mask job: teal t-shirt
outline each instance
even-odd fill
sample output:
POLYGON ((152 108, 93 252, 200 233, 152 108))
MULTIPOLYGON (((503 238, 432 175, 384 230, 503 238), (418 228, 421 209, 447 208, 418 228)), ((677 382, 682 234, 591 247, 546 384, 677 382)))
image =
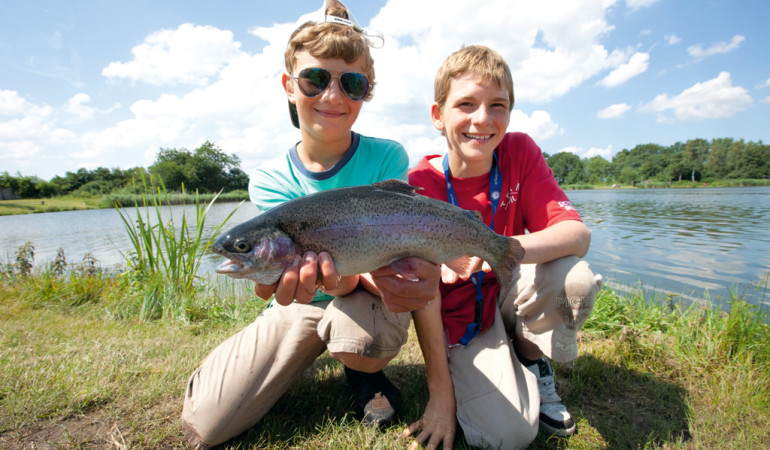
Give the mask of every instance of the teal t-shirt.
MULTIPOLYGON (((251 201, 255 204, 259 212, 263 212, 286 201, 309 194, 330 189, 363 185, 391 179, 408 180, 408 156, 403 146, 395 141, 364 136, 352 132, 352 144, 340 161, 327 171, 319 172, 311 172, 302 163, 299 158, 295 144, 284 157, 265 163, 250 174, 249 191, 251 201)), ((313 301, 328 300, 332 297, 317 291, 313 301)))

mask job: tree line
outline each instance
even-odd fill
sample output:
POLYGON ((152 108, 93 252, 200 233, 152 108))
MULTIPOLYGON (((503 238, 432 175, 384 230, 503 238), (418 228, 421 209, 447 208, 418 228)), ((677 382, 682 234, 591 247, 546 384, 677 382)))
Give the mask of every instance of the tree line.
POLYGON ((95 197, 110 194, 132 194, 144 192, 143 183, 155 188, 161 180, 168 191, 182 191, 182 185, 187 192, 214 193, 221 191, 246 190, 248 186, 248 176, 240 167, 240 159, 234 155, 228 155, 215 145, 207 141, 195 150, 170 148, 166 149, 161 148, 154 163, 148 168, 138 167, 126 169, 100 167, 92 170, 81 168, 74 172, 68 172, 63 176, 58 175, 47 181, 33 176, 11 175, 7 172, 0 173, 0 188, 6 188, 20 198, 43 198, 66 195, 82 197, 95 197))
POLYGON ((735 179, 762 179, 770 177, 770 146, 757 142, 747 142, 730 138, 722 138, 710 140, 698 139, 690 140, 684 143, 678 142, 670 146, 651 144, 638 145, 631 150, 625 149, 613 156, 611 162, 600 156, 582 159, 573 153, 563 152, 550 156, 546 154, 547 163, 553 169, 556 180, 561 184, 630 184, 642 181, 667 182, 688 180, 700 182, 735 179))
MULTIPOLYGON (((757 142, 721 138, 712 140, 696 139, 665 146, 654 144, 638 145, 631 150, 625 149, 613 156, 612 162, 600 156, 581 158, 573 153, 563 152, 552 155, 544 154, 559 184, 589 184, 593 185, 630 184, 641 181, 666 182, 687 180, 701 182, 730 179, 770 179, 770 146, 757 142)), ((219 147, 207 141, 195 150, 170 148, 160 149, 154 163, 147 169, 140 167, 123 170, 116 168, 109 169, 102 167, 92 170, 82 169, 46 181, 35 177, 18 175, 13 176, 6 172, 0 173, 0 187, 22 198, 41 198, 65 195, 91 197, 119 193, 138 193, 143 191, 142 177, 153 186, 161 179, 168 191, 181 191, 183 185, 188 192, 214 193, 220 191, 247 190, 249 177, 240 167, 240 158, 224 153, 219 147)))

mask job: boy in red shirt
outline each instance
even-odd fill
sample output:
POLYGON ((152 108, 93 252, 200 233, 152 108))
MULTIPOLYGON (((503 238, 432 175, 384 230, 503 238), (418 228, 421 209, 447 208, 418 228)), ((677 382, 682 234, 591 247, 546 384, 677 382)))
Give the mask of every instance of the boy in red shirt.
POLYGON ((590 246, 590 232, 557 183, 537 144, 524 133, 506 133, 514 101, 512 76, 500 54, 483 46, 468 46, 451 55, 440 68, 435 79, 435 101, 431 109, 431 120, 447 139, 448 154, 428 156, 409 172, 409 184, 423 188, 419 193, 479 212, 498 234, 517 237, 526 251, 509 297, 497 299, 500 286, 488 268, 465 281, 445 267, 442 276, 440 306, 430 304, 426 310, 414 316, 429 378, 430 399, 422 420, 410 426, 403 434, 411 435, 422 429, 417 441, 451 448, 455 428, 454 411, 469 444, 487 448, 515 448, 527 446, 537 434, 539 424, 550 433, 565 437, 575 432, 575 424, 554 389, 553 371, 545 356, 560 362, 577 358, 577 333, 591 311, 602 280, 582 259, 590 246), (482 309, 481 320, 476 319, 477 308, 482 309))

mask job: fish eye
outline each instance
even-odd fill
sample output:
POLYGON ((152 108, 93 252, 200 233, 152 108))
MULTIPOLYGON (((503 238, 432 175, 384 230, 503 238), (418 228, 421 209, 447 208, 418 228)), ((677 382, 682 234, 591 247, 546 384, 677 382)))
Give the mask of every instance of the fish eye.
POLYGON ((246 241, 244 240, 237 240, 233 245, 234 249, 239 252, 244 253, 248 252, 251 248, 250 244, 246 241))

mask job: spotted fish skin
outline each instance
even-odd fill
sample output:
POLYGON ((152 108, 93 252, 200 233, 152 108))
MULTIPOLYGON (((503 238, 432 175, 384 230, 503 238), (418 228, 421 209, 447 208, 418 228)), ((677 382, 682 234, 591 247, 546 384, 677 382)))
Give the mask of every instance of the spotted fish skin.
POLYGON ((325 251, 331 255, 338 273, 343 276, 369 272, 405 257, 418 257, 437 264, 451 264, 469 256, 477 256, 489 263, 501 285, 501 296, 507 295, 515 268, 524 256, 524 250, 515 238, 498 235, 480 220, 478 213, 466 211, 448 203, 417 194, 416 188, 400 180, 387 180, 376 184, 323 191, 288 201, 232 228, 215 242, 213 251, 228 258, 216 271, 237 278, 248 278, 263 284, 271 284, 277 281, 285 268, 292 263, 295 254, 302 255, 308 251, 319 253, 325 251))

